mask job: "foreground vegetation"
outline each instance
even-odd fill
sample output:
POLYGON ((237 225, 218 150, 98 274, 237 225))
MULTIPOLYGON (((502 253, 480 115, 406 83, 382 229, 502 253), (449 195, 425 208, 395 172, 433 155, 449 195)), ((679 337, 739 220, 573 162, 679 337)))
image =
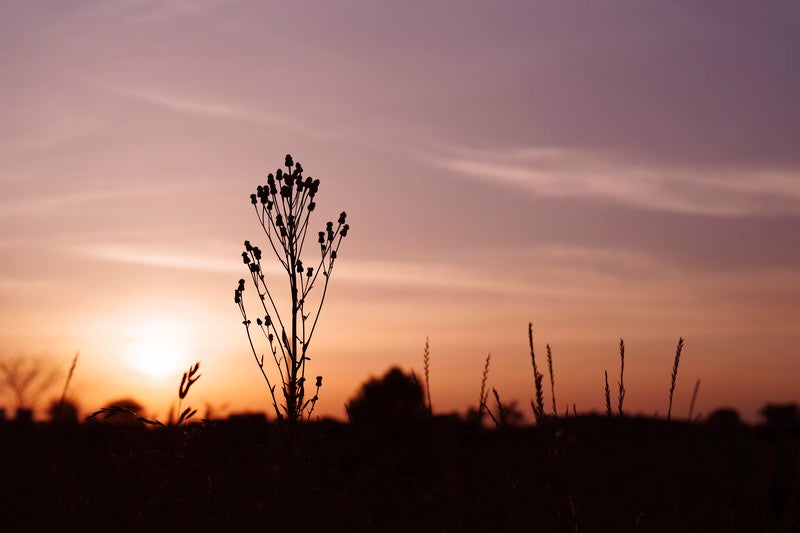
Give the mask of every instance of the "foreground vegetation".
POLYGON ((550 420, 535 427, 487 430, 448 416, 366 426, 324 420, 307 424, 298 461, 285 462, 277 427, 258 417, 152 428, 120 425, 0 424, 0 470, 6 491, 1 501, 4 531, 29 530, 55 526, 70 530, 263 530, 444 531, 663 531, 800 531, 799 501, 800 433, 795 429, 754 429, 743 426, 717 427, 650 419, 583 416, 550 420))

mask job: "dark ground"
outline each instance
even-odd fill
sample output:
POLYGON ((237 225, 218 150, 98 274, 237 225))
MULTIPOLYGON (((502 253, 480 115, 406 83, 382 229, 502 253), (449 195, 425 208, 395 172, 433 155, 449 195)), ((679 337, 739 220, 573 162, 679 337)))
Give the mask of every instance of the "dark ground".
POLYGON ((74 426, 0 424, 0 531, 449 531, 511 531, 584 532, 607 531, 800 532, 800 434, 795 430, 773 430, 736 427, 717 429, 658 420, 627 418, 578 417, 533 428, 478 430, 446 418, 405 427, 389 424, 382 428, 359 429, 327 420, 307 426, 301 455, 293 464, 286 466, 276 426, 253 419, 157 429, 97 424, 74 426))

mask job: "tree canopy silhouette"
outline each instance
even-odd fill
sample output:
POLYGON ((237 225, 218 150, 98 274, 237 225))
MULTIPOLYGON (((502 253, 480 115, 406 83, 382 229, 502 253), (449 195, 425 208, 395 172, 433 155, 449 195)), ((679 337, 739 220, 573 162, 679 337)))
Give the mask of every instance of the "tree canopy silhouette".
POLYGON ((413 373, 404 373, 399 367, 392 367, 380 378, 372 378, 362 385, 359 391, 348 403, 346 407, 351 424, 358 426, 384 427, 389 425, 400 426, 424 419, 426 415, 426 408, 424 391, 421 384, 413 373))

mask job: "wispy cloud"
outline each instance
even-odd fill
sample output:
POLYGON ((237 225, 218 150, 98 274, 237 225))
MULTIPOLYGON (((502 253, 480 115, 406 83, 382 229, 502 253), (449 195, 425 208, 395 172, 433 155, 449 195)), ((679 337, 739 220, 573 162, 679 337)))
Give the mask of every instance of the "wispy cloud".
POLYGON ((111 2, 103 0, 94 3, 77 13, 80 18, 107 22, 109 20, 133 23, 142 23, 162 21, 192 14, 205 14, 230 4, 238 0, 171 0, 167 2, 152 0, 118 0, 111 2))
POLYGON ((83 80, 86 84, 123 98, 157 107, 166 111, 214 119, 225 120, 274 127, 280 127, 282 131, 295 133, 309 138, 331 140, 335 140, 354 135, 341 128, 324 127, 308 117, 290 117, 275 113, 266 113, 256 105, 249 106, 162 88, 155 89, 130 87, 93 80, 83 80))
POLYGON ((79 254, 100 260, 161 268, 214 273, 237 273, 241 264, 236 258, 227 258, 210 255, 186 254, 170 252, 133 245, 115 244, 98 244, 94 245, 86 245, 76 248, 79 254))
POLYGON ((599 154, 574 150, 546 148, 496 151, 453 149, 442 151, 443 155, 428 157, 430 163, 470 178, 520 188, 538 196, 595 198, 613 201, 638 208, 683 214, 716 216, 779 215, 800 215, 800 172, 793 171, 714 168, 646 167, 638 163, 599 154))
POLYGON ((200 98, 189 95, 179 95, 165 91, 157 90, 140 89, 95 82, 90 82, 91 84, 114 94, 176 112, 235 120, 243 120, 268 124, 284 125, 289 121, 277 116, 271 116, 256 112, 237 105, 200 98))
POLYGON ((147 188, 110 189, 88 189, 31 197, 0 201, 0 217, 41 215, 53 211, 62 211, 66 209, 91 205, 95 205, 99 202, 123 198, 127 200, 135 198, 143 198, 166 195, 171 193, 180 192, 181 188, 176 185, 170 186, 166 185, 147 188))

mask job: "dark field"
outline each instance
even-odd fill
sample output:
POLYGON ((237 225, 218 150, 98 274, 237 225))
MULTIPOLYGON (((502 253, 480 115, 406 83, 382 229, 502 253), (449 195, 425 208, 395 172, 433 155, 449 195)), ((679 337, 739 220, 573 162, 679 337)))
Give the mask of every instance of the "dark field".
POLYGON ((799 433, 795 430, 706 427, 651 419, 579 417, 552 421, 540 427, 496 430, 475 429, 448 417, 404 427, 359 429, 332 421, 316 422, 305 427, 303 449, 290 465, 283 458, 277 427, 254 418, 152 429, 98 424, 73 426, 1 424, 0 429, 0 474, 3 488, 0 531, 56 530, 261 531, 780 531, 800 531, 799 433))

